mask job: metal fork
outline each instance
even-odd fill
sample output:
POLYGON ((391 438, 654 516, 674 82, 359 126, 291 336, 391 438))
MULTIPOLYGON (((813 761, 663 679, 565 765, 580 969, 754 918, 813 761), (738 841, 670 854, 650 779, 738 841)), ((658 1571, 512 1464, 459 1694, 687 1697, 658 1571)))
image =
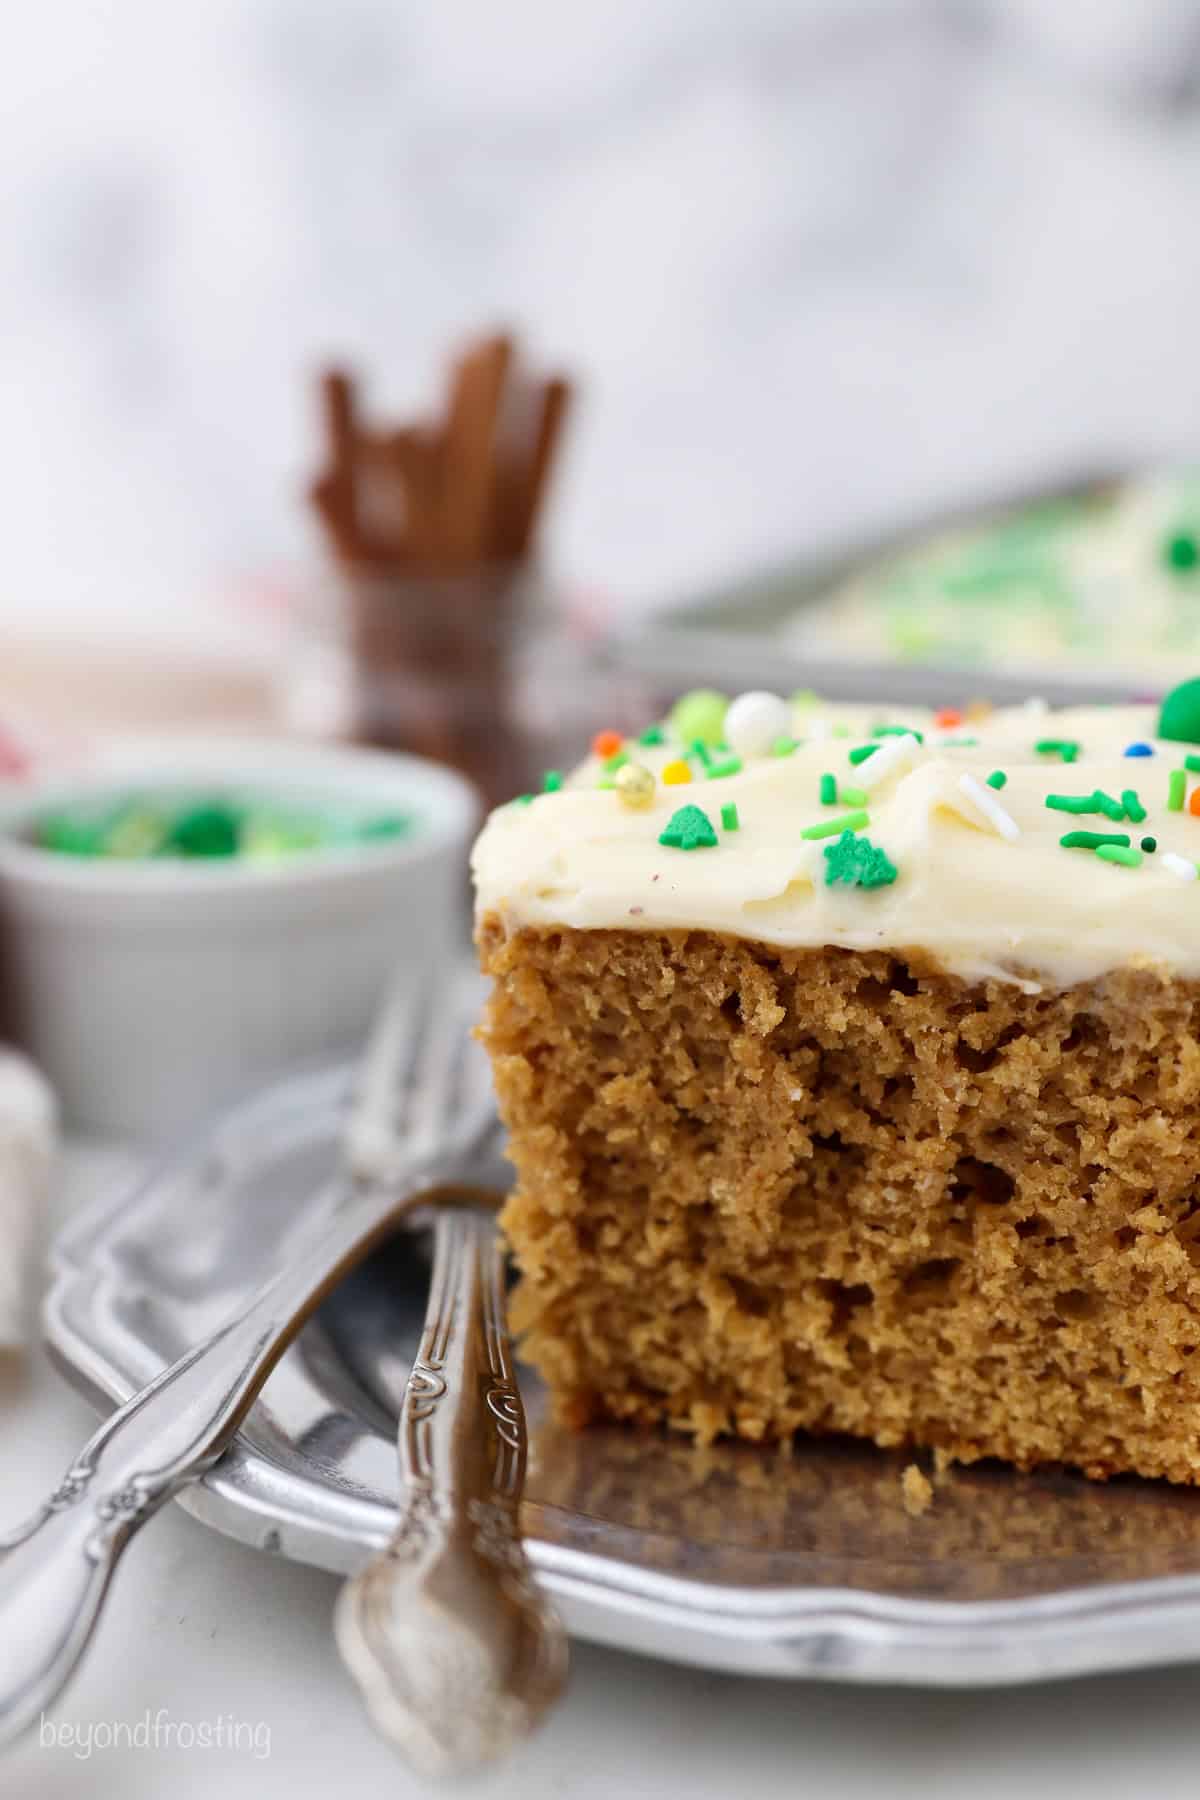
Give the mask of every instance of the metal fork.
POLYGON ((490 1089, 482 1057, 470 1044, 464 1007, 437 1006, 431 983, 416 1000, 387 1007, 367 1053, 344 1144, 345 1173, 338 1204, 327 1220, 244 1308, 113 1413, 92 1436, 31 1521, 0 1541, 0 1745, 32 1725, 67 1682, 88 1644, 120 1555, 138 1528, 168 1500, 207 1472, 224 1452, 283 1351, 322 1299, 428 1190, 431 1175, 452 1179, 455 1168, 468 1167, 494 1125, 490 1089))
POLYGON ((540 1725, 564 1688, 568 1660, 566 1632, 533 1578, 523 1547, 518 1516, 526 1464, 526 1430, 520 1394, 512 1374, 504 1308, 504 1257, 495 1222, 496 1195, 467 1188, 441 1188, 433 1196, 434 1261, 422 1340, 400 1404, 398 1435, 400 1498, 396 1528, 387 1547, 342 1589, 334 1619, 338 1645, 380 1731, 424 1774, 461 1774, 499 1759, 540 1725))

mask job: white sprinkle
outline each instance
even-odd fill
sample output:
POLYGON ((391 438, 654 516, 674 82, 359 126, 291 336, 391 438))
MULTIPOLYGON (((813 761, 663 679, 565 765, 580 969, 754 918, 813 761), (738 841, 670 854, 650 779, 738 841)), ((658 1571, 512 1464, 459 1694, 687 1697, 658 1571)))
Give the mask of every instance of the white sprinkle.
POLYGON ((1185 882, 1191 882, 1196 880, 1198 875, 1197 864, 1171 851, 1165 851, 1159 856, 1160 863, 1185 882))
POLYGON ((768 755, 777 739, 790 735, 792 727, 792 710, 781 697, 767 691, 751 690, 741 694, 731 702, 726 712, 723 729, 725 740, 740 758, 768 755))
POLYGON ((917 737, 910 733, 887 738, 874 753, 855 768, 854 783, 869 793, 899 767, 909 764, 921 746, 917 737))
POLYGON ((1024 702, 1022 710, 1028 715, 1043 716, 1049 711, 1049 705, 1045 698, 1040 696, 1031 696, 1024 702))
POLYGON ((811 741, 827 741, 831 735, 831 725, 829 719, 823 716, 804 721, 804 731, 807 738, 811 741))
POLYGON ((1009 841, 1015 841, 1021 834, 1019 827, 1011 815, 996 798, 994 792, 967 772, 959 777, 958 788, 993 825, 998 833, 1009 841))

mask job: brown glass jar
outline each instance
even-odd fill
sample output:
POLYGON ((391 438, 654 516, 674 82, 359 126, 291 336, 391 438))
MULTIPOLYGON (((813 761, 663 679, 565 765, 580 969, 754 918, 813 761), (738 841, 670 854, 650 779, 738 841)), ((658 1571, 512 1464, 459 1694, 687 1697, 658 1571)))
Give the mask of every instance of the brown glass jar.
POLYGON ((284 711, 291 728, 384 748, 413 752, 447 763, 473 780, 488 807, 540 786, 545 769, 572 766, 599 729, 633 730, 645 723, 649 703, 640 682, 620 666, 594 620, 567 606, 536 569, 525 566, 442 573, 342 569, 307 594, 300 608, 285 680, 284 711))

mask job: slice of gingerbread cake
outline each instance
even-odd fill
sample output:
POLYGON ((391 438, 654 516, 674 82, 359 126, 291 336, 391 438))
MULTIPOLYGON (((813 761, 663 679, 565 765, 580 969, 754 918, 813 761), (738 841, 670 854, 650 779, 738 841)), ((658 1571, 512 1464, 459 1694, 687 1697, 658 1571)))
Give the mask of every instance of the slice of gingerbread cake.
POLYGON ((1185 683, 1159 708, 1003 709, 978 718, 697 692, 635 740, 605 740, 578 772, 493 813, 474 850, 480 958, 495 983, 484 1029, 519 1182, 503 1216, 521 1274, 514 1319, 564 1418, 643 1421, 758 1440, 829 1431, 974 1457, 1200 1481, 1200 749, 1200 682, 1185 683))

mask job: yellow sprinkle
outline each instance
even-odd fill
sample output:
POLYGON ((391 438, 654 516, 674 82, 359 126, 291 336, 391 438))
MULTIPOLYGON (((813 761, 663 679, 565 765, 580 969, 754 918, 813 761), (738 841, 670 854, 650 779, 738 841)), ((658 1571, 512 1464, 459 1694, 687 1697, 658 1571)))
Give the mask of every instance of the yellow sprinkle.
POLYGON ((625 763, 616 773, 614 785, 619 800, 627 807, 637 810, 648 808, 652 804, 656 785, 653 773, 645 766, 631 761, 625 763))
POLYGON ((665 785, 679 785, 691 782, 692 774, 690 767, 684 760, 678 759, 667 764, 661 771, 661 779, 665 785))

